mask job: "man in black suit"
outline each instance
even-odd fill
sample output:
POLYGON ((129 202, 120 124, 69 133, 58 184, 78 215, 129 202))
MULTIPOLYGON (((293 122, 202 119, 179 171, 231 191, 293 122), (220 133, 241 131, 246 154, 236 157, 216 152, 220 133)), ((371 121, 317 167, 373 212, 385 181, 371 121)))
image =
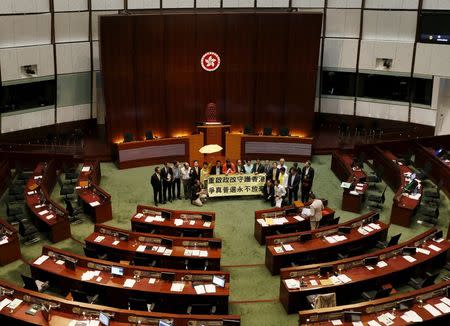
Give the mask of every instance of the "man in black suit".
POLYGON ((273 184, 279 177, 280 170, 277 167, 277 163, 275 162, 273 162, 272 167, 267 174, 267 175, 266 179, 272 181, 273 184))
POLYGON ((161 171, 161 175, 163 182, 163 190, 162 188, 163 196, 163 203, 166 203, 166 200, 172 202, 172 191, 173 175, 173 171, 171 167, 169 167, 169 163, 165 162, 167 163, 164 163, 164 166, 161 171))
POLYGON ((288 198, 289 204, 292 204, 292 200, 293 198, 295 202, 296 201, 298 200, 298 193, 300 184, 300 180, 301 178, 296 168, 291 168, 291 170, 288 179, 288 184, 287 188, 288 192, 288 198))
POLYGON ((311 166, 311 162, 308 160, 302 170, 301 179, 301 200, 304 204, 305 203, 309 200, 309 195, 311 191, 313 183, 314 175, 314 170, 311 166))
POLYGON ((216 163, 216 165, 211 168, 211 170, 210 175, 217 175, 222 174, 222 165, 220 160, 217 160, 216 163))
POLYGON ((195 180, 200 180, 200 169, 199 164, 197 160, 195 160, 194 163, 194 165, 191 170, 191 179, 192 185, 195 184, 195 180))
POLYGON ((258 158, 255 163, 253 165, 251 172, 255 174, 264 173, 265 171, 264 164, 263 166, 258 158))
POLYGON ((271 180, 268 179, 265 184, 262 191, 262 198, 266 201, 270 201, 272 207, 276 206, 275 205, 274 186, 271 180))
POLYGON ((158 203, 162 203, 162 178, 160 173, 160 169, 161 168, 157 167, 155 168, 155 172, 151 177, 151 184, 153 189, 154 195, 154 200, 155 206, 158 206, 158 203))

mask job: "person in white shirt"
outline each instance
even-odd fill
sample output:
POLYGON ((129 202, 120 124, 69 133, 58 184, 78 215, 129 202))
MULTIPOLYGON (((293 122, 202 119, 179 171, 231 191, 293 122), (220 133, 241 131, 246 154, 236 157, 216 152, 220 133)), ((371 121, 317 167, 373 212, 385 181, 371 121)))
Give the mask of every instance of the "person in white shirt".
POLYGON ((252 162, 251 160, 247 160, 245 165, 244 166, 244 172, 247 174, 253 173, 252 172, 253 167, 252 162))
POLYGON ((182 185, 183 183, 183 190, 185 199, 189 199, 190 197, 190 191, 189 186, 191 169, 188 162, 185 162, 181 168, 180 170, 182 185))
POLYGON ((285 165, 285 160, 284 158, 280 158, 279 163, 277 166, 278 169, 281 169, 283 166, 287 172, 289 169, 288 170, 286 163, 285 165))
POLYGON ((309 197, 313 200, 309 207, 310 211, 310 217, 309 215, 311 230, 312 230, 317 228, 322 218, 322 211, 324 208, 323 202, 320 199, 316 198, 315 194, 311 192, 309 197))
POLYGON ((278 179, 279 180, 281 185, 282 185, 286 190, 288 186, 288 182, 289 176, 284 167, 283 166, 280 170, 279 174, 278 179))
POLYGON ((275 180, 275 186, 274 190, 275 196, 275 206, 278 207, 282 207, 283 202, 286 194, 286 190, 284 186, 280 184, 280 182, 279 180, 275 180))

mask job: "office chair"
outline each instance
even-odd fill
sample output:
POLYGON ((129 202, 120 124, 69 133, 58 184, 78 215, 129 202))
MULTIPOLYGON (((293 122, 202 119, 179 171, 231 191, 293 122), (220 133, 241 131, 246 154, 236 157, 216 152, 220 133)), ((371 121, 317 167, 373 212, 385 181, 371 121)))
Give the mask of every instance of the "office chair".
POLYGON ((79 176, 79 174, 76 169, 77 168, 71 168, 66 165, 68 164, 63 164, 63 166, 62 168, 65 176, 65 180, 69 182, 70 184, 74 184, 76 183, 79 176))
POLYGON ((327 308, 336 306, 336 293, 332 293, 316 294, 310 295, 306 297, 312 308, 315 309, 327 308))
POLYGON ((266 136, 271 136, 272 134, 272 128, 270 127, 265 127, 263 130, 263 135, 266 136))
POLYGON ((386 288, 380 287, 379 289, 375 290, 362 292, 361 296, 362 296, 363 299, 369 301, 383 298, 388 297, 392 289, 393 288, 388 287, 386 288))
POLYGON ((61 179, 61 177, 58 173, 57 177, 57 181, 60 187, 60 196, 65 196, 63 197, 68 198, 69 195, 73 195, 75 191, 75 189, 73 185, 64 184, 61 179))
POLYGON ((148 304, 149 300, 145 299, 129 297, 128 300, 128 310, 135 310, 151 312, 153 311, 155 307, 155 302, 149 303, 148 304))
POLYGON ((367 206, 372 207, 379 209, 382 209, 383 207, 382 205, 385 201, 385 194, 387 187, 388 186, 386 186, 381 194, 372 194, 368 196, 369 205, 367 206))
POLYGON ((246 125, 244 128, 244 129, 243 133, 249 135, 253 134, 253 129, 250 125, 246 125))
POLYGON ((79 216, 81 214, 82 210, 82 208, 78 207, 75 210, 73 207, 72 203, 69 199, 65 198, 63 198, 69 218, 71 224, 79 224, 83 222, 83 218, 82 220, 79 216))
POLYGON ((24 213, 23 207, 15 205, 11 205, 13 204, 8 200, 5 200, 6 210, 8 218, 10 216, 12 216, 23 215, 24 213))
POLYGON ((180 234, 181 237, 202 237, 202 234, 198 231, 200 230, 196 230, 184 229, 180 234))
POLYGON ((332 219, 328 225, 335 225, 339 224, 340 217, 339 216, 337 217, 332 219))
POLYGON ((135 232, 146 233, 150 233, 154 234, 156 232, 154 228, 153 230, 152 227, 148 225, 140 224, 135 224, 134 227, 135 232))
POLYGON ((96 249, 88 248, 90 247, 83 246, 83 250, 85 255, 86 256, 90 258, 98 259, 107 260, 107 254, 99 253, 98 253, 96 249))
POLYGON ((149 266, 154 267, 157 265, 157 261, 156 259, 152 259, 146 256, 142 256, 136 255, 137 256, 133 257, 133 265, 138 266, 144 266, 148 267, 149 266))
POLYGON ((409 279, 408 285, 409 285, 415 289, 420 289, 434 284, 435 280, 439 274, 439 272, 434 273, 427 272, 426 271, 425 278, 419 278, 421 277, 413 278, 413 277, 409 279))
POLYGON ((385 248, 393 246, 398 244, 400 238, 402 234, 400 233, 396 235, 391 237, 389 241, 390 242, 384 241, 378 241, 376 245, 376 248, 381 249, 385 249, 385 248))
POLYGON ((186 313, 190 315, 191 314, 207 315, 211 315, 216 313, 216 307, 215 305, 205 304, 192 304, 188 306, 186 313))
POLYGON ((124 143, 130 142, 134 141, 134 137, 132 133, 130 132, 125 132, 124 134, 123 132, 124 143))
POLYGON ((30 290, 38 292, 44 292, 49 286, 49 282, 43 282, 39 280, 37 280, 29 276, 27 276, 23 274, 21 274, 21 278, 22 278, 24 284, 24 288, 30 290))
POLYGON ((290 136, 290 132, 289 128, 285 127, 281 127, 279 131, 280 136, 290 136))
POLYGON ((98 302, 99 294, 91 295, 86 292, 79 290, 71 289, 70 292, 72 297, 74 301, 91 304, 94 304, 98 302))
POLYGON ((35 226, 30 222, 26 219, 21 219, 23 220, 18 221, 19 227, 19 234, 21 235, 23 243, 26 245, 30 245, 34 243, 38 242, 41 240, 39 232, 35 226))
POLYGON ((358 246, 354 247, 346 248, 346 249, 345 253, 338 253, 337 255, 338 259, 343 259, 351 257, 356 256, 364 252, 364 248, 361 246, 358 246))
POLYGON ((423 181, 427 179, 432 169, 431 163, 428 161, 426 162, 425 163, 423 169, 419 169, 419 171, 417 175, 417 178, 423 181))
POLYGON ((149 130, 145 131, 145 139, 148 140, 153 140, 154 138, 153 132, 152 130, 149 130))
POLYGON ((435 187, 431 189, 424 190, 423 196, 425 197, 422 199, 429 200, 440 199, 440 189, 441 189, 443 185, 443 181, 441 180, 440 180, 438 185, 435 187))

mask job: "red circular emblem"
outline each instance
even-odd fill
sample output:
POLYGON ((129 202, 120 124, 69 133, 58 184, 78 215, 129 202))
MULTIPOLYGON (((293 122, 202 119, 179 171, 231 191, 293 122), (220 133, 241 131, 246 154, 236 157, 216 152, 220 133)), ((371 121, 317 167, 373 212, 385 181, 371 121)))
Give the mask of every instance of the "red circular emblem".
POLYGON ((203 69, 209 72, 215 71, 220 65, 220 58, 218 54, 214 52, 207 52, 202 56, 201 61, 201 65, 203 69))

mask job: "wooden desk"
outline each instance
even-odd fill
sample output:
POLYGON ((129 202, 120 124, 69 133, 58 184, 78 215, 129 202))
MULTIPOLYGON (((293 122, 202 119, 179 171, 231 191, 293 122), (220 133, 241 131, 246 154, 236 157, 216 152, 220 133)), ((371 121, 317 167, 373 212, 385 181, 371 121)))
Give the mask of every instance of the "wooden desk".
MULTIPOLYGON (((302 208, 298 208, 295 206, 286 206, 288 207, 277 208, 273 208, 255 211, 254 236, 260 245, 266 244, 266 237, 277 234, 277 232, 283 233, 283 234, 295 232, 305 231, 310 229, 310 223, 308 218, 295 219, 295 216, 300 213, 302 208), (279 218, 284 217, 288 220, 282 224, 274 224, 265 226, 257 220, 268 218, 272 218, 277 217, 279 218), (295 208, 297 213, 286 215, 286 210, 295 208)), ((322 212, 323 217, 328 218, 334 218, 335 211, 330 208, 326 207, 322 212)))
POLYGON ((344 223, 317 229, 310 231, 287 234, 280 236, 272 236, 266 238, 266 248, 265 265, 274 276, 279 273, 281 268, 290 267, 292 261, 299 265, 323 262, 338 259, 338 253, 351 255, 353 249, 353 255, 359 254, 371 248, 374 248, 378 241, 385 241, 388 232, 389 226, 379 221, 374 223, 379 229, 374 228, 366 234, 362 234, 360 227, 367 227, 376 212, 371 212, 344 223), (351 227, 350 233, 345 235, 346 239, 332 243, 325 238, 334 236, 338 234, 339 227, 351 227), (298 240, 300 235, 304 235, 309 233, 313 239, 303 243, 298 240), (284 245, 290 245, 293 249, 288 251, 284 248, 284 245), (281 246, 281 253, 276 252, 281 246))
POLYGON ((450 243, 446 239, 439 243, 431 239, 437 229, 432 229, 404 243, 368 254, 327 263, 282 269, 281 273, 280 300, 288 313, 292 313, 301 310, 309 309, 311 307, 307 299, 308 295, 323 293, 336 293, 337 305, 347 304, 351 301, 358 299, 362 291, 375 290, 380 286, 387 283, 397 286, 405 284, 412 275, 424 275, 426 270, 440 267, 445 264, 447 252, 450 247, 450 243), (334 271, 347 276, 351 279, 346 283, 337 284, 331 283, 327 277, 320 278, 318 275, 319 267, 332 266, 334 271), (401 256, 401 249, 407 246, 421 247, 429 251, 428 255, 419 252, 414 255, 415 262, 409 262, 401 256), (368 257, 378 257, 387 264, 386 268, 375 266, 373 270, 368 270, 363 264, 363 260, 368 257), (304 284, 301 288, 289 289, 286 284, 287 279, 303 280, 304 284), (439 252, 432 250, 429 245, 433 245, 439 248, 439 252), (315 281, 319 285, 312 285, 311 281, 315 281), (326 284, 320 284, 325 280, 326 284))
POLYGON ((83 204, 83 209, 86 214, 92 217, 93 221, 96 223, 101 223, 112 220, 111 196, 99 186, 101 176, 100 163, 97 161, 92 161, 90 162, 84 162, 76 186, 77 194, 83 204))
POLYGON ((194 303, 216 305, 218 314, 228 314, 229 283, 230 279, 229 273, 204 271, 193 271, 187 270, 179 271, 166 269, 139 267, 120 264, 84 257, 51 247, 45 246, 42 251, 42 255, 50 257, 38 266, 35 259, 31 260, 29 264, 33 277, 40 280, 47 281, 63 295, 67 295, 71 289, 77 289, 92 293, 99 294, 100 303, 118 308, 127 308, 128 297, 145 299, 156 304, 155 312, 184 313, 188 305, 194 303), (197 294, 194 285, 203 284, 212 284, 213 275, 224 277, 226 281, 224 288, 216 287, 216 292, 212 293, 197 294), (76 269, 72 270, 61 264, 67 257, 76 259, 76 269), (123 276, 111 275, 111 266, 122 267, 124 272, 123 276), (174 281, 166 281, 160 278, 162 272, 175 273, 174 281), (182 292, 171 291, 172 283, 185 283, 182 292), (90 279, 81 279, 84 273, 97 271, 99 275, 94 276, 90 279), (131 287, 125 287, 124 284, 127 279, 135 279, 135 284, 131 287), (153 279, 152 284, 149 279, 153 279))
POLYGON ((360 212, 365 201, 366 193, 368 187, 365 182, 367 177, 366 173, 362 170, 352 168, 353 159, 351 155, 338 151, 333 151, 332 156, 331 169, 341 182, 345 181, 353 184, 353 189, 358 183, 362 184, 362 190, 355 190, 359 194, 352 193, 350 189, 343 189, 342 208, 343 210, 358 213, 360 212))
POLYGON ((220 270, 221 248, 212 248, 211 243, 216 241, 221 247, 221 240, 216 238, 203 238, 175 237, 133 232, 104 225, 95 225, 95 231, 85 239, 86 246, 90 248, 95 249, 99 252, 108 254, 108 258, 113 257, 118 260, 132 261, 136 255, 147 257, 157 262, 155 266, 164 268, 185 269, 185 261, 189 261, 189 269, 203 269, 206 261, 208 262, 208 270, 220 270), (162 252, 157 252, 156 249, 161 244, 161 239, 168 239, 173 241, 172 251, 169 255, 162 252), (206 251, 206 256, 189 256, 190 250, 199 250, 206 251), (114 245, 115 241, 118 241, 120 233, 128 235, 128 241, 121 241, 114 245), (141 252, 138 250, 139 246, 145 246, 145 250, 141 252), (104 237, 103 241, 99 241, 99 236, 104 237))
POLYGON ((185 236, 190 236, 213 237, 215 222, 215 212, 205 212, 181 210, 173 210, 150 206, 138 205, 136 212, 131 218, 132 231, 138 232, 178 236, 184 235, 185 236), (156 220, 153 218, 156 216, 161 217, 160 211, 165 211, 170 213, 171 217, 162 221, 156 220), (203 217, 205 215, 209 216, 212 222, 205 221, 203 217), (182 221, 182 225, 175 224, 175 220, 182 221))
POLYGON ((115 153, 114 154, 119 169, 150 165, 168 161, 188 161, 189 157, 189 137, 176 137, 174 138, 166 138, 158 139, 115 144, 114 149, 115 153))
POLYGON ((217 124, 210 125, 212 124, 208 125, 203 125, 197 126, 197 128, 198 132, 202 132, 204 135, 204 144, 207 145, 212 144, 216 144, 224 148, 225 140, 225 133, 229 131, 231 126, 229 125, 217 124))
MULTIPOLYGON (((375 155, 373 159, 374 161, 375 169, 382 165, 383 169, 383 178, 395 193, 390 218, 390 222, 394 224, 406 227, 410 226, 413 217, 420 204, 420 199, 413 199, 403 195, 403 188, 408 183, 405 178, 404 173, 413 172, 408 166, 396 164, 397 157, 387 150, 383 150, 379 147, 375 147, 375 155)), ((421 188, 420 193, 424 190, 421 188)))
POLYGON ((104 312, 113 315, 110 320, 110 326, 126 326, 138 324, 147 325, 158 325, 160 320, 172 322, 172 326, 197 326, 201 325, 210 326, 222 325, 227 326, 232 324, 227 324, 228 320, 237 322, 232 325, 240 325, 240 317, 236 315, 199 315, 173 314, 153 312, 136 311, 125 309, 119 309, 106 306, 94 305, 71 301, 53 296, 24 289, 24 288, 0 280, 0 286, 7 290, 12 294, 5 294, 0 296, 0 300, 7 298, 10 300, 17 298, 25 301, 21 305, 12 312, 7 308, 0 310, 0 322, 5 325, 48 325, 48 321, 44 319, 43 314, 39 313, 33 316, 25 313, 34 304, 39 304, 52 305, 54 308, 50 310, 51 325, 68 325, 72 320, 81 321, 86 321, 82 316, 91 317, 96 321, 100 312, 104 312))
POLYGON ((38 164, 33 174, 29 179, 24 190, 24 195, 27 206, 30 211, 34 223, 39 230, 48 234, 49 239, 53 242, 58 242, 71 237, 70 226, 67 211, 57 203, 50 198, 50 194, 56 182, 56 174, 57 164, 55 160, 51 160, 47 165, 43 162, 38 164))
POLYGON ((413 306, 409 309, 417 313, 425 322, 444 325, 449 320, 450 315, 444 313, 437 317, 434 317, 423 307, 428 304, 433 305, 440 302, 442 298, 446 298, 447 289, 450 285, 450 281, 445 282, 440 282, 431 286, 401 294, 394 295, 384 298, 371 301, 365 301, 360 303, 328 308, 299 311, 299 325, 332 325, 331 320, 340 320, 345 325, 352 325, 352 323, 344 320, 344 311, 353 311, 361 313, 361 322, 366 325, 373 320, 378 321, 377 317, 387 313, 391 313, 395 307, 396 311, 395 325, 404 325, 408 324, 400 317, 408 310, 402 311, 398 310, 400 301, 411 299, 413 300, 413 306))
POLYGON ((2 197, 5 191, 9 186, 9 182, 11 181, 11 167, 9 163, 9 161, 5 160, 1 161, 0 162, 0 197, 2 197))
POLYGON ((18 259, 21 257, 20 244, 18 232, 15 228, 8 223, 2 219, 0 219, 0 240, 3 240, 4 236, 7 242, 0 245, 0 265, 3 266, 8 264, 18 259))

